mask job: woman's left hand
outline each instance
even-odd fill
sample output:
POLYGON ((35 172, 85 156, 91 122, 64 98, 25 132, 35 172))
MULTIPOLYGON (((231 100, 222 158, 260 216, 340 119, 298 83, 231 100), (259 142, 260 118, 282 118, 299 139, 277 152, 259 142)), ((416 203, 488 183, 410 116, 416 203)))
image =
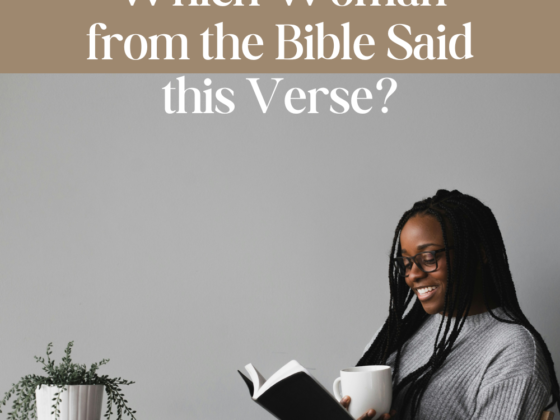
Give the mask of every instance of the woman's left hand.
MULTIPOLYGON (((370 409, 356 420, 364 420, 369 419, 375 417, 376 413, 375 409, 370 409)), ((391 410, 390 413, 387 413, 379 417, 377 420, 389 420, 395 416, 396 412, 396 410, 391 410)), ((344 407, 348 410, 349 405, 351 400, 349 396, 345 396, 340 402, 343 406, 344 407)))

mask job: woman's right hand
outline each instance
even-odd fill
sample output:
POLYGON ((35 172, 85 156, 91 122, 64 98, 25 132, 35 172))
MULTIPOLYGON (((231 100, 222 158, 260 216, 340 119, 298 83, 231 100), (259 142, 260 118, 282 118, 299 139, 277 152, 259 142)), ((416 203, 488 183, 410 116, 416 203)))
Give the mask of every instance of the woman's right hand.
MULTIPOLYGON (((365 420, 371 418, 372 418, 376 415, 376 411, 374 409, 370 409, 360 417, 356 420, 365 420)), ((348 409, 351 399, 349 396, 344 396, 340 402, 343 407, 348 410, 348 409)), ((387 413, 381 416, 378 420, 388 420, 392 418, 396 413, 396 410, 391 410, 390 413, 387 413)))

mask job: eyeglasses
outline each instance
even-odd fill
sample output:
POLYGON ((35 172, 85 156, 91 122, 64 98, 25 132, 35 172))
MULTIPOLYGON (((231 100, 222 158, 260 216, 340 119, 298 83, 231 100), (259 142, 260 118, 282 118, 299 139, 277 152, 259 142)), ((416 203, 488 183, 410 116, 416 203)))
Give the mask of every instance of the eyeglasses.
MULTIPOLYGON (((436 254, 447 250, 444 248, 438 250, 428 251, 421 252, 411 257, 395 257, 395 267, 399 276, 408 277, 412 268, 413 262, 425 273, 435 272, 438 268, 436 254)), ((446 249, 451 249, 454 247, 450 247, 446 249)))

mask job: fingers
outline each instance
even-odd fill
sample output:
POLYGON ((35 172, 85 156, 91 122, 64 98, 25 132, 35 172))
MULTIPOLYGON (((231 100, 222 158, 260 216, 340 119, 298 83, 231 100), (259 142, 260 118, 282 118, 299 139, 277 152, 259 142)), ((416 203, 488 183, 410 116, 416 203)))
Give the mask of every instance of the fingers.
MULTIPOLYGON (((376 411, 374 409, 370 409, 363 415, 356 420, 364 420, 372 418, 376 415, 376 411)), ((377 420, 390 420, 396 414, 396 410, 391 410, 390 413, 386 413, 377 420)))
POLYGON ((396 410, 391 410, 390 413, 387 413, 380 417, 378 420, 390 420, 396 414, 396 410))
POLYGON ((351 400, 349 396, 344 396, 340 402, 345 409, 348 409, 350 403, 350 399, 351 400))
MULTIPOLYGON (((372 418, 376 415, 376 411, 374 409, 370 409, 360 417, 356 420, 364 420, 372 418)), ((393 409, 388 413, 385 414, 378 419, 379 420, 389 420, 394 416, 396 415, 396 410, 393 409)), ((352 399, 348 396, 344 396, 341 400, 340 402, 343 407, 348 410, 349 405, 352 399)))
POLYGON ((363 415, 356 420, 364 420, 372 418, 376 415, 376 411, 374 409, 370 409, 363 415))
POLYGON ((377 420, 389 420, 394 416, 396 415, 396 410, 391 410, 390 413, 387 413, 385 414, 377 420))

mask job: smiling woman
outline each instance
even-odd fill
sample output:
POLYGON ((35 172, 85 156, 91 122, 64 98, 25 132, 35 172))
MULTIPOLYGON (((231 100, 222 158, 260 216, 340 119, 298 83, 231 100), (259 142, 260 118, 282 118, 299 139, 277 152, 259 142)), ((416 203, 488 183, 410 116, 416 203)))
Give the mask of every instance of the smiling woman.
MULTIPOLYGON (((395 258, 395 264, 399 276, 404 278, 406 283, 416 294, 418 299, 422 304, 424 311, 429 314, 443 313, 447 283, 447 261, 444 254, 448 252, 452 262, 453 258, 453 246, 444 247, 443 231, 437 219, 427 214, 419 214, 410 218, 403 228, 400 235, 401 256, 395 258), (407 249, 418 253, 410 258, 407 249)), ((481 272, 479 269, 474 278, 474 286, 475 290, 468 315, 473 315, 488 311, 483 299, 484 296, 481 272)), ((491 309, 496 308, 496 296, 491 288, 487 295, 491 309)))
POLYGON ((490 209, 475 198, 456 191, 439 190, 435 196, 416 203, 401 219, 397 227, 391 252, 389 274, 391 295, 390 315, 367 346, 357 365, 390 365, 393 369, 393 408, 397 413, 395 419, 479 419, 538 420, 542 411, 556 404, 559 398, 559 387, 550 353, 543 339, 520 310, 501 234, 496 220, 490 209))

